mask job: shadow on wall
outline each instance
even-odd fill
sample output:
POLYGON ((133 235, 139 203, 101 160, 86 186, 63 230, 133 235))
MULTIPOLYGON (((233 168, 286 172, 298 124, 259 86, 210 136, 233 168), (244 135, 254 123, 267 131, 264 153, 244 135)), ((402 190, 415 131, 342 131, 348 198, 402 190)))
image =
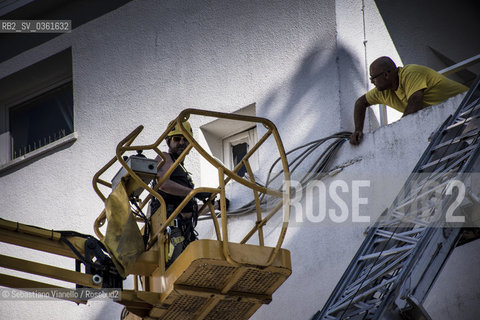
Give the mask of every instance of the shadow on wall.
MULTIPOLYGON (((353 107, 354 101, 345 101, 344 105, 351 105, 351 108, 341 108, 342 88, 359 88, 363 82, 363 71, 349 50, 342 46, 335 50, 316 45, 304 56, 296 70, 290 78, 286 80, 269 94, 264 101, 257 104, 259 116, 263 116, 282 126, 280 130, 287 149, 297 146, 301 143, 321 138, 339 131, 343 126, 341 122, 341 112, 348 112, 353 126, 353 107), (342 69, 341 65, 348 66, 349 75, 344 77, 341 76, 342 69), (284 133, 296 132, 288 135, 284 133)), ((355 90, 349 90, 348 97, 355 95, 355 90)))
MULTIPOLYGON (((353 131, 354 129, 353 114, 355 101, 362 95, 366 93, 369 81, 368 70, 366 70, 362 67, 365 63, 364 61, 360 61, 352 55, 350 51, 344 46, 340 44, 337 47, 337 59, 338 63, 340 88, 339 96, 340 96, 340 110, 341 127, 342 131, 353 131)), ((364 131, 372 131, 379 127, 379 123, 371 107, 369 108, 366 115, 364 131)))
MULTIPOLYGON (((277 124, 281 124, 280 132, 287 151, 309 141, 326 137, 345 128, 353 128, 353 106, 356 99, 365 92, 365 71, 362 64, 348 48, 338 45, 335 50, 322 48, 320 43, 306 53, 295 72, 282 85, 275 88, 263 103, 258 104, 261 116, 265 116, 277 124), (350 126, 341 123, 350 121, 350 126)), ((284 318, 293 318, 301 314, 311 317, 324 303, 363 239, 362 232, 366 226, 346 224, 339 225, 327 220, 314 222, 306 219, 290 226, 284 246, 291 250, 293 267, 304 272, 295 271, 277 294, 277 299, 269 306, 264 306, 255 314, 254 319, 263 319, 274 309, 292 299, 291 292, 295 292, 295 301, 302 301, 283 311, 284 318), (304 276, 310 272, 316 277, 304 276)), ((304 202, 304 207, 313 217, 319 217, 322 209, 338 208, 335 204, 322 202, 317 193, 309 210, 304 202)), ((274 228, 282 222, 278 219, 270 222, 271 232, 265 232, 269 236, 275 234, 274 228)), ((298 212, 289 218, 295 220, 297 215, 303 216, 298 212)), ((316 158, 315 153, 310 156, 316 158)), ((334 159, 331 166, 335 166, 334 159)), ((305 161, 305 168, 309 161, 305 161)))

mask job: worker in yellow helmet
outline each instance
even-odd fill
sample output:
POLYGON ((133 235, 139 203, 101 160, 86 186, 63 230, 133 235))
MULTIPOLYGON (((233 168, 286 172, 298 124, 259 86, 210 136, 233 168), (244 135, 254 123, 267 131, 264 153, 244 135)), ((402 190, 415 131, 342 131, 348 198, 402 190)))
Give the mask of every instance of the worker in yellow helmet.
MULTIPOLYGON (((175 219, 173 223, 168 229, 170 240, 167 250, 169 254, 167 256, 166 266, 169 266, 176 259, 189 243, 197 239, 197 234, 195 230, 198 214, 198 206, 196 200, 192 199, 182 208, 180 213, 175 219)), ((166 203, 167 218, 177 208, 184 199, 194 188, 194 184, 190 174, 185 167, 183 160, 173 171, 169 177, 163 184, 158 187, 158 191, 164 199, 166 203)), ((158 177, 162 177, 181 155, 190 143, 183 133, 182 129, 177 123, 167 135, 165 140, 168 147, 168 152, 163 152, 166 158, 166 162, 158 171, 158 177)), ((154 198, 151 203, 151 213, 154 214, 160 206, 160 202, 154 198)), ((189 121, 182 122, 184 128, 189 134, 193 136, 193 132, 189 121)), ((201 193, 195 196, 205 199, 208 195, 201 193)), ((157 161, 161 161, 161 157, 157 157, 157 161)))

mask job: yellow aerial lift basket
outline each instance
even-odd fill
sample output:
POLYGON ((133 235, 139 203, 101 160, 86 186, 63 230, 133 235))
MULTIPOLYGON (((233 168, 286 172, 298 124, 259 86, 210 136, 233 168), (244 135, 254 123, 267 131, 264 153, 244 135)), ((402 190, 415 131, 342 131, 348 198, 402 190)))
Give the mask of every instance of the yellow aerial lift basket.
POLYGON ((186 109, 174 120, 157 140, 152 145, 132 145, 144 127, 139 127, 118 144, 115 155, 93 178, 94 189, 107 206, 95 222, 94 228, 97 235, 106 245, 122 276, 134 275, 134 290, 123 290, 119 303, 123 304, 128 312, 124 312, 124 319, 248 319, 261 305, 271 302, 274 291, 291 275, 291 261, 289 251, 281 248, 287 228, 290 210, 290 200, 289 169, 283 145, 275 125, 270 121, 264 118, 192 109, 186 109), (265 126, 266 132, 233 169, 228 169, 214 157, 205 151, 182 124, 192 116, 211 117, 265 126), (216 239, 197 240, 189 244, 179 257, 169 267, 165 268, 166 254, 165 244, 167 240, 166 229, 183 208, 198 192, 211 192, 211 199, 220 195, 220 220, 210 200, 199 211, 202 216, 210 215, 216 235, 216 239), (175 211, 167 218, 165 201, 158 192, 158 187, 152 188, 147 182, 153 178, 157 179, 156 187, 161 185, 193 148, 218 171, 218 188, 202 187, 193 189, 175 211), (231 179, 250 189, 256 213, 251 229, 238 244, 229 241, 225 186, 231 179), (282 187, 271 188, 256 183, 249 159, 271 136, 277 145, 283 176, 282 187), (180 129, 190 144, 162 177, 155 177, 157 170, 166 163, 166 157, 158 148, 175 125, 180 129), (133 218, 129 201, 136 201, 135 205, 141 212, 154 196, 161 202, 160 208, 151 216, 150 235, 145 248, 141 239, 141 232, 132 227, 132 220, 137 228, 141 220, 133 218), (157 159, 154 170, 148 162, 145 170, 135 170, 124 155, 139 150, 154 153, 157 159), (278 213, 283 214, 278 240, 272 247, 265 246, 264 225, 278 213), (113 184, 101 178, 118 161, 122 165, 121 180, 113 184), (273 207, 265 209, 261 200, 266 195, 275 199, 273 207), (247 244, 254 234, 258 234, 258 245, 247 244), (112 190, 108 196, 100 190, 100 184, 112 190), (242 178, 237 173, 244 166, 248 174, 242 178), (100 229, 107 222, 107 230, 104 235, 100 229), (130 241, 118 240, 127 233, 130 241))

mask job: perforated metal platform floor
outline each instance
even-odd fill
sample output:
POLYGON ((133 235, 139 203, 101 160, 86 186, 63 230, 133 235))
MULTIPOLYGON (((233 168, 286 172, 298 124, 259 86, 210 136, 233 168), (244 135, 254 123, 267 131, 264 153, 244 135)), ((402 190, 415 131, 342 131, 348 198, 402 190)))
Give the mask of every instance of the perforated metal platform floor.
POLYGON ((164 277, 156 277, 155 273, 150 279, 150 292, 144 292, 122 291, 128 300, 139 302, 126 306, 130 311, 140 315, 145 319, 227 319, 236 320, 249 319, 262 304, 268 304, 272 299, 272 295, 291 273, 290 251, 281 248, 271 267, 261 267, 271 254, 273 248, 241 244, 229 243, 229 250, 233 259, 240 264, 236 267, 225 260, 222 249, 222 243, 214 240, 199 240, 190 244, 177 260, 167 270, 164 277))

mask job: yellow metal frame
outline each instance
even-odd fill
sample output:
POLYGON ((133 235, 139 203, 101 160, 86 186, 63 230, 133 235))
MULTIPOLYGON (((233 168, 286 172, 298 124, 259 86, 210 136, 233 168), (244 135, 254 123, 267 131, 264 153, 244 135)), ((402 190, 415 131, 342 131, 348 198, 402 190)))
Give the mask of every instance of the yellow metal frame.
MULTIPOLYGON (((40 228, 2 219, 0 219, 0 242, 12 244, 32 249, 59 255, 69 258, 77 258, 70 248, 65 243, 61 241, 61 233, 54 231, 40 228)), ((92 275, 61 268, 36 262, 3 255, 0 255, 0 267, 19 271, 40 276, 73 283, 87 287, 100 289, 101 285, 93 283, 92 275)), ((51 284, 17 277, 4 274, 0 274, 0 285, 23 290, 34 290, 38 288, 60 288, 51 284)), ((85 239, 78 237, 67 237, 75 246, 79 253, 84 254, 84 247, 85 239)), ((61 298, 78 303, 86 303, 85 300, 70 298, 61 298)))
MULTIPOLYGON (((194 109, 186 109, 171 123, 155 142, 149 145, 134 145, 134 141, 143 130, 142 126, 138 127, 117 145, 116 154, 93 178, 93 187, 104 203, 108 197, 100 191, 100 185, 112 188, 111 184, 101 177, 116 163, 120 163, 127 173, 124 178, 127 194, 140 187, 147 191, 147 196, 138 200, 138 205, 141 210, 146 207, 150 200, 154 197, 160 201, 160 207, 152 216, 152 233, 145 252, 141 254, 130 273, 134 275, 134 290, 123 290, 121 303, 132 313, 128 319, 136 319, 140 316, 146 319, 182 318, 189 319, 202 319, 206 317, 218 319, 231 318, 228 312, 236 313, 235 319, 248 319, 262 304, 270 302, 272 294, 291 274, 290 253, 281 247, 287 230, 290 213, 290 175, 286 156, 280 136, 274 124, 268 120, 263 118, 194 109), (191 191, 167 219, 165 202, 159 193, 144 182, 127 164, 123 157, 126 153, 140 150, 153 152, 161 159, 157 171, 166 163, 165 155, 159 150, 159 146, 176 125, 190 143, 163 176, 157 178, 157 189, 193 149, 218 170, 218 188, 199 187, 191 191), (264 126, 267 130, 233 170, 227 168, 203 149, 188 130, 182 124, 192 116, 201 116, 253 123, 264 126), (212 198, 220 194, 220 223, 210 200, 200 208, 201 215, 210 213, 216 234, 216 240, 199 240, 192 242, 171 266, 166 271, 165 264, 166 258, 165 244, 168 240, 165 231, 186 204, 200 192, 212 192, 212 198), (225 186, 231 179, 252 190, 256 213, 253 226, 238 244, 229 242, 228 219, 226 204, 225 186), (257 184, 250 164, 250 159, 270 137, 275 141, 281 161, 284 183, 282 190, 265 187, 257 184), (274 247, 265 246, 263 227, 283 207, 284 216, 278 239, 274 247), (278 203, 266 213, 262 212, 261 195, 269 195, 278 199, 278 203), (196 277, 212 279, 207 285, 188 281, 196 277), (249 179, 241 177, 236 173, 244 164, 249 179), (256 234, 258 235, 258 245, 245 244, 256 234), (266 287, 257 288, 258 283, 269 283, 266 287)), ((95 221, 94 228, 95 232, 100 239, 105 238, 100 229, 107 222, 105 209, 95 221)))
MULTIPOLYGON (((217 240, 223 242, 223 252, 227 261, 233 265, 237 266, 241 264, 233 259, 229 251, 228 240, 228 220, 225 197, 225 186, 231 179, 253 190, 256 209, 256 221, 252 229, 248 232, 240 243, 244 244, 257 232, 260 246, 264 246, 263 226, 283 207, 284 217, 278 240, 273 251, 261 265, 266 267, 272 264, 282 245, 288 225, 290 210, 290 193, 290 174, 284 148, 278 131, 272 122, 264 118, 195 109, 186 109, 174 120, 170 124, 155 142, 149 145, 133 145, 134 141, 143 129, 140 125, 118 144, 116 148, 116 156, 109 161, 105 166, 96 173, 93 179, 93 185, 94 189, 103 202, 107 196, 100 191, 99 184, 111 188, 112 184, 101 178, 104 173, 118 161, 133 180, 135 185, 143 187, 149 194, 138 204, 142 210, 154 196, 161 202, 159 210, 155 215, 160 215, 160 228, 155 228, 155 232, 146 248, 151 248, 156 241, 160 240, 161 244, 165 241, 164 232, 186 204, 199 192, 212 192, 212 198, 219 194, 221 201, 221 227, 211 205, 205 205, 200 209, 201 213, 209 209, 216 232, 217 240), (164 160, 159 163, 157 170, 166 163, 165 155, 160 151, 159 146, 165 139, 168 133, 173 129, 177 124, 183 134, 189 142, 188 146, 162 177, 158 177, 157 186, 161 185, 170 175, 192 149, 197 150, 201 156, 218 170, 219 188, 208 188, 204 187, 196 188, 190 192, 172 214, 166 219, 165 202, 158 192, 145 183, 127 164, 123 157, 126 152, 151 150, 164 160), (233 170, 229 169, 205 151, 182 124, 194 115, 210 117, 261 124, 268 130, 249 151, 242 160, 233 170), (284 187, 282 191, 258 185, 255 180, 249 160, 251 157, 271 135, 277 146, 284 176, 284 187), (280 199, 279 203, 264 216, 262 216, 259 193, 270 195, 280 199), (235 173, 244 165, 246 167, 249 179, 242 178, 235 173)), ((96 234, 101 240, 104 236, 100 229, 105 224, 106 214, 104 209, 95 222, 94 229, 96 234)), ((161 257, 165 255, 164 251, 160 253, 161 257)), ((164 262, 160 268, 164 271, 164 262)))

